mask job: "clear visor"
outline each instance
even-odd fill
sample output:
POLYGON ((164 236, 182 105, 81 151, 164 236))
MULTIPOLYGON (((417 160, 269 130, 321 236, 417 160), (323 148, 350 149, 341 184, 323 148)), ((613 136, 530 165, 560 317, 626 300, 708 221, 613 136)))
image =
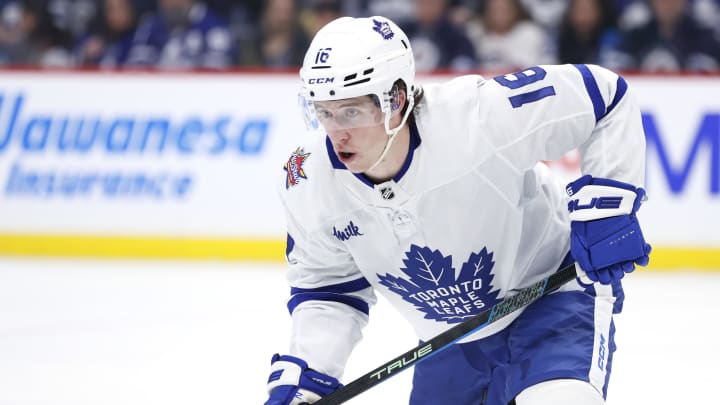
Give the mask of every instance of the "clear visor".
MULTIPOLYGON (((315 101, 309 100, 300 94, 300 105, 303 110, 303 115, 308 128, 313 129, 318 129, 321 125, 326 131, 374 127, 384 125, 385 116, 375 100, 375 96, 363 96, 346 99, 326 101, 315 101)), ((399 111, 393 111, 394 114, 399 111)))

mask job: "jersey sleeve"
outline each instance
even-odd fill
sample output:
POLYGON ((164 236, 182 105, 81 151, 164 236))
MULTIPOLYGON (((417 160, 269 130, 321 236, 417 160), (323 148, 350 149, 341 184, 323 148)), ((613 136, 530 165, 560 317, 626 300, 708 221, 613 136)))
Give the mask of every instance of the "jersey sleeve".
POLYGON ((302 204, 303 198, 294 198, 289 202, 284 198, 288 234, 286 253, 288 264, 287 280, 290 286, 290 295, 287 304, 292 320, 289 354, 304 359, 311 368, 341 379, 348 357, 362 337, 362 330, 368 322, 369 310, 376 301, 373 289, 358 269, 351 256, 344 248, 322 232, 312 229, 312 220, 302 216, 300 211, 289 208, 289 204, 302 204))
POLYGON ((645 140, 640 112, 631 90, 624 78, 609 70, 595 65, 554 65, 550 66, 537 66, 514 74, 496 77, 489 82, 493 102, 492 117, 497 120, 491 141, 497 152, 520 171, 526 170, 543 160, 555 160, 574 148, 578 148, 581 156, 581 172, 596 177, 609 178, 639 186, 644 183, 645 153, 645 140))

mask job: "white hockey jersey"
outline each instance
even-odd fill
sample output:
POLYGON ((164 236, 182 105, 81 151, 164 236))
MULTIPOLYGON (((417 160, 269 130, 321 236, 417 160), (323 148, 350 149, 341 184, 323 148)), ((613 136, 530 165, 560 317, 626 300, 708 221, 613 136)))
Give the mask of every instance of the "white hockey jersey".
MULTIPOLYGON (((377 292, 383 295, 412 325, 420 339, 427 340, 557 270, 569 251, 569 224, 564 184, 559 184, 540 161, 556 159, 574 148, 580 148, 582 173, 642 186, 644 179, 644 139, 640 113, 623 77, 594 65, 535 66, 524 71, 487 80, 477 75, 462 76, 446 83, 424 86, 424 99, 416 106, 409 153, 401 171, 392 180, 376 185, 347 170, 336 157, 328 138, 296 149, 284 167, 281 193, 287 216, 290 296, 288 304, 293 320, 289 354, 305 359, 312 368, 339 378, 366 322, 377 292)), ((473 340, 501 330, 519 315, 519 311, 472 335, 473 340)))

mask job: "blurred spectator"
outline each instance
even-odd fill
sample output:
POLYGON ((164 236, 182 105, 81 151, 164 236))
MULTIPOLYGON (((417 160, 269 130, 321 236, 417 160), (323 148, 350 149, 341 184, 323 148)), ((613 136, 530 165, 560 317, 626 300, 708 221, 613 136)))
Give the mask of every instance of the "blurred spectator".
POLYGON ((483 1, 473 0, 452 0, 449 2, 448 17, 453 25, 464 27, 472 18, 474 18, 478 10, 479 4, 483 1))
MULTIPOLYGON (((369 15, 368 12, 369 8, 373 2, 373 0, 332 0, 340 5, 339 12, 341 16, 364 17, 369 15)), ((412 5, 412 0, 405 0, 383 1, 381 0, 377 3, 405 3, 410 2, 412 5)), ((301 4, 305 7, 312 6, 317 0, 301 0, 301 4)), ((323 0, 318 0, 321 4, 323 0)))
POLYGON ((619 36, 615 23, 616 19, 614 9, 609 1, 603 0, 572 0, 563 19, 558 37, 558 63, 589 63, 596 64, 601 63, 599 57, 601 49, 616 46, 619 36))
MULTIPOLYGON (((614 0, 618 14, 618 25, 620 29, 627 30, 634 29, 649 23, 653 16, 653 10, 649 0, 614 0)), ((712 30, 720 30, 720 0, 688 0, 685 5, 686 13, 702 25, 712 30)))
POLYGON ((549 48, 549 37, 542 27, 531 20, 519 0, 485 0, 480 20, 471 22, 468 26, 468 32, 474 43, 480 67, 486 70, 499 71, 515 70, 538 64, 554 62, 554 58, 549 48))
POLYGON ((263 66, 273 68, 301 67, 305 52, 309 44, 309 39, 299 22, 296 0, 267 0, 265 4, 255 35, 240 45, 240 55, 239 64, 245 66, 263 66))
POLYGON ((618 15, 617 24, 619 29, 626 31, 634 29, 647 23, 651 20, 652 14, 650 7, 647 0, 627 0, 618 7, 618 15))
POLYGON ((394 21, 407 21, 412 20, 415 16, 416 0, 367 0, 367 3, 365 7, 367 11, 367 15, 371 16, 375 15, 384 16, 394 21))
POLYGON ((635 69, 646 71, 717 71, 719 67, 720 45, 713 32, 700 24, 691 15, 687 0, 649 0, 652 13, 651 19, 646 23, 636 28, 623 32, 620 44, 616 49, 608 51, 604 57, 607 66, 618 70, 635 69))
POLYGON ((103 0, 97 21, 90 33, 81 38, 75 50, 75 59, 77 64, 81 66, 100 66, 106 68, 114 68, 122 66, 126 63, 133 39, 138 17, 132 0, 103 0))
POLYGON ((23 7, 19 0, 0 0, 0 63, 6 65, 11 63, 11 50, 19 43, 23 41, 26 35, 23 25, 23 7))
POLYGON ((308 7, 302 14, 301 18, 303 26, 309 38, 312 38, 318 30, 328 23, 342 16, 343 16, 341 0, 311 0, 308 7))
MULTIPOLYGON (((263 0, 236 0, 232 1, 224 0, 208 0, 207 3, 210 8, 226 18, 228 22, 231 41, 234 45, 246 43, 252 40, 258 25, 263 6, 263 0)), ((235 52, 239 52, 238 48, 235 52)))
POLYGON ((227 23, 207 7, 205 3, 193 0, 158 0, 158 11, 142 18, 136 31, 127 61, 127 66, 144 67, 156 67, 164 69, 189 69, 193 68, 222 69, 230 67, 234 58, 231 38, 227 23))
POLYGON ((4 64, 23 66, 56 67, 66 67, 71 66, 70 54, 67 50, 71 40, 65 33, 54 25, 47 10, 46 1, 36 0, 23 0, 15 2, 7 2, 4 7, 3 26, 0 32, 0 54, 4 64))
POLYGON ((710 29, 715 31, 716 35, 720 35, 720 0, 694 0, 692 3, 692 14, 701 24, 710 29))
POLYGON ((448 69, 456 71, 468 70, 476 67, 475 52, 472 44, 463 29, 452 24, 448 17, 448 0, 415 0, 415 19, 400 25, 411 40, 416 62, 416 70, 422 72, 437 69, 448 69))
MULTIPOLYGON (((540 25, 549 33, 556 33, 561 23, 564 14, 569 4, 570 0, 521 0, 522 5, 526 11, 531 20, 540 25)), ((613 1, 611 0, 602 0, 605 1, 613 1)))
POLYGON ((310 40, 320 27, 341 16, 385 15, 399 22, 412 40, 419 72, 441 69, 463 71, 479 68, 489 71, 514 70, 541 63, 597 63, 616 70, 673 71, 720 71, 720 0, 315 0, 0 0, 0 65, 51 67, 87 66, 116 67, 199 68, 222 69, 235 65, 286 69, 300 66, 310 40))
POLYGON ((91 23, 97 17, 100 0, 46 0, 46 7, 53 25, 74 41, 86 33, 91 23))

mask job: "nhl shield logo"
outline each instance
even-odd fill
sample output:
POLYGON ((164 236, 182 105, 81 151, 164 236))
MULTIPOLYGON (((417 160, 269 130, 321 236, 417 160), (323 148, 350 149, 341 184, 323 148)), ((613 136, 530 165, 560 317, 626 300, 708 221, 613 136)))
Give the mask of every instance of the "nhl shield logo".
POLYGON ((383 199, 388 200, 394 199, 395 195, 393 189, 390 187, 384 187, 380 189, 380 193, 383 199))
POLYGON ((382 35, 383 39, 388 40, 392 39, 394 37, 394 33, 388 23, 388 22, 373 19, 373 30, 377 32, 382 35))
POLYGON ((287 172, 286 181, 286 189, 287 189, 298 184, 301 179, 307 179, 306 173, 304 172, 303 165, 311 153, 305 153, 303 148, 297 148, 292 154, 283 168, 287 172))

